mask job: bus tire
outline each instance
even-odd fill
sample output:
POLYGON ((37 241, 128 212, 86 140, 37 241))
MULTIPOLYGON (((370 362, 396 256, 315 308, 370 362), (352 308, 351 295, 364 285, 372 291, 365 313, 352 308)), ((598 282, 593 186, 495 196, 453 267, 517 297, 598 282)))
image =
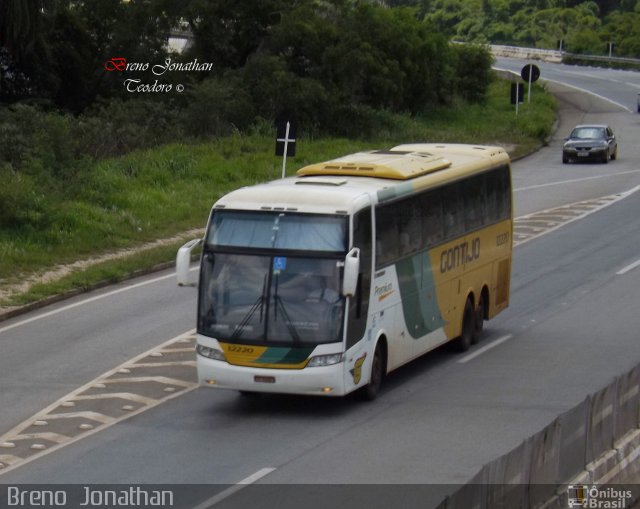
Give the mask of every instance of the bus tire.
POLYGON ((380 391, 384 377, 385 365, 385 361, 382 347, 379 342, 376 347, 372 363, 369 382, 362 390, 362 396, 367 401, 372 401, 376 399, 380 391))
POLYGON ((480 340, 483 329, 485 316, 485 295, 483 291, 480 296, 475 312, 474 332, 472 337, 471 344, 477 344, 480 340))
POLYGON ((456 342, 457 350, 460 352, 466 352, 471 346, 476 327, 475 312, 470 298, 468 298, 466 302, 463 315, 461 335, 457 338, 456 342))

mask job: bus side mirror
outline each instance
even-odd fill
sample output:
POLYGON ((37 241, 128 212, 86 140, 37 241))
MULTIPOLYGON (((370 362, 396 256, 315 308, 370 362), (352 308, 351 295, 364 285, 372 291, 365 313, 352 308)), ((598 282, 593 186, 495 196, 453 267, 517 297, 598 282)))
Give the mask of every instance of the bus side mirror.
POLYGON ((191 256, 192 250, 202 242, 202 239, 193 239, 178 249, 176 260, 176 274, 178 286, 196 286, 196 281, 191 280, 190 271, 191 256))
POLYGON ((353 248, 347 255, 345 259, 343 282, 343 287, 342 292, 344 296, 353 296, 356 291, 359 271, 360 259, 360 252, 359 248, 353 248))

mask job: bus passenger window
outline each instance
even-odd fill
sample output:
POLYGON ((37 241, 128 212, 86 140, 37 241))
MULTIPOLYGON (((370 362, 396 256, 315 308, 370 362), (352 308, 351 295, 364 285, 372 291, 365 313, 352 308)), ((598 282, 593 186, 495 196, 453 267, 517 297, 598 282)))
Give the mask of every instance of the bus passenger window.
POLYGON ((498 221, 500 216, 500 209, 498 201, 498 195, 499 193, 497 177, 497 172, 494 171, 486 175, 486 200, 488 220, 491 223, 498 221))
POLYGON ((508 219, 511 215, 511 197, 510 190, 509 173, 507 168, 501 168, 497 173, 497 186, 498 200, 497 198, 499 219, 508 219))
POLYGON ((408 201, 402 202, 402 206, 397 207, 399 220, 400 231, 399 236, 400 256, 404 256, 416 252, 420 249, 422 244, 421 217, 418 200, 413 199, 408 201))
POLYGON ((422 200, 422 207, 424 238, 425 243, 429 247, 439 244, 443 239, 443 227, 442 206, 440 198, 437 192, 429 192, 422 200))
POLYGON ((376 266, 378 267, 392 262, 398 258, 399 254, 399 232, 395 207, 391 206, 378 208, 376 223, 376 266))
POLYGON ((485 219, 484 176, 477 176, 465 182, 463 186, 464 207, 465 221, 465 228, 467 231, 476 229, 482 226, 485 219))
POLYGON ((458 186, 454 184, 444 189, 443 196, 444 230, 444 234, 447 239, 451 239, 462 235, 464 231, 464 220, 462 206, 458 190, 458 186))

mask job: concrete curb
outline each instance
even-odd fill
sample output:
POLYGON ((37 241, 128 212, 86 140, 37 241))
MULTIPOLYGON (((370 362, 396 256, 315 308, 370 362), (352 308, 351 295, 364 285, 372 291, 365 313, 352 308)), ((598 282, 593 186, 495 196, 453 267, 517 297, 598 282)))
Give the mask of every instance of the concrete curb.
POLYGON ((150 268, 138 270, 123 276, 111 278, 97 283, 86 288, 76 289, 60 294, 56 295, 6 311, 0 313, 0 322, 2 322, 20 315, 45 307, 49 305, 69 299, 76 296, 119 283, 164 270, 174 267, 175 261, 159 264, 150 268))

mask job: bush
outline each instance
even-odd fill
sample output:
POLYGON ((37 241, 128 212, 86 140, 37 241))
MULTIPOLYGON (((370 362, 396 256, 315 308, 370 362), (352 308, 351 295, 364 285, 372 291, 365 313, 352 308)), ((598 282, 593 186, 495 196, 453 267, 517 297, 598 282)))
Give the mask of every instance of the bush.
POLYGON ((96 159, 121 155, 137 149, 147 148, 171 141, 184 136, 183 128, 178 110, 169 102, 165 103, 137 98, 132 100, 115 99, 99 104, 78 117, 74 125, 73 136, 76 141, 78 152, 96 159))
POLYGON ((39 229, 47 224, 50 208, 50 204, 45 193, 30 176, 18 173, 6 165, 0 167, 0 204, 0 228, 2 229, 18 231, 25 228, 30 229, 39 229))
POLYGON ((247 129, 254 119, 255 111, 251 99, 240 79, 232 77, 224 78, 212 78, 204 81, 195 87, 189 94, 190 100, 183 116, 184 125, 186 132, 194 136, 205 137, 219 137, 227 135, 234 131, 247 129))
POLYGON ((330 106, 327 91, 321 82, 313 78, 300 76, 288 70, 286 62, 282 57, 260 54, 251 58, 243 69, 237 74, 246 87, 253 100, 254 108, 264 118, 274 121, 281 118, 294 119, 308 132, 312 132, 325 123, 327 110, 330 106))
POLYGON ((483 46, 468 44, 454 44, 452 47, 455 57, 456 89, 458 95, 470 103, 481 103, 485 100, 488 88, 493 78, 491 67, 493 62, 493 58, 488 48, 483 46))

